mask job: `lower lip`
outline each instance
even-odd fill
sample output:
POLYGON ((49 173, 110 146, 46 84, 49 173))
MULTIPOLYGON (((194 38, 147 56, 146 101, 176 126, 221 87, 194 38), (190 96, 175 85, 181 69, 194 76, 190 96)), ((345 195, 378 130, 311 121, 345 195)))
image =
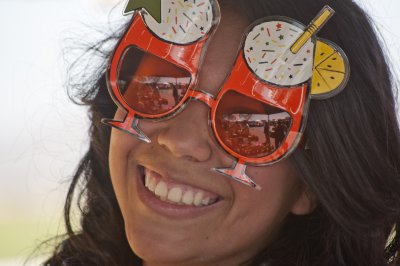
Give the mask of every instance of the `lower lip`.
POLYGON ((136 179, 137 185, 137 190, 139 197, 143 204, 155 212, 163 216, 176 219, 176 218, 183 219, 192 219, 212 212, 222 205, 223 200, 220 200, 210 205, 206 206, 199 207, 184 205, 177 205, 162 201, 144 186, 142 173, 138 166, 137 170, 137 174, 138 178, 136 179))

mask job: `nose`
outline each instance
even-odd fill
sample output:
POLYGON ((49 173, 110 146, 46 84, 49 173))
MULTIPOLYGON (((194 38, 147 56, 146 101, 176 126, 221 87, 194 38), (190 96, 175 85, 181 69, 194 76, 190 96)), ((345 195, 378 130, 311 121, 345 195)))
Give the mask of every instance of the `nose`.
POLYGON ((209 134, 208 117, 208 107, 202 103, 192 100, 188 104, 184 110, 173 118, 167 121, 165 126, 157 136, 157 140, 158 144, 171 153, 175 158, 183 158, 191 161, 202 162, 209 160, 212 154, 212 141, 209 134))

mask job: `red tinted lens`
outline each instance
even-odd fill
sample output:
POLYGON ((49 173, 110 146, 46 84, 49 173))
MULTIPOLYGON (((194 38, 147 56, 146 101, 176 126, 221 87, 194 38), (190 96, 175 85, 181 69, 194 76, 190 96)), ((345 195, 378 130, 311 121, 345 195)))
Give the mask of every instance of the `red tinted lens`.
POLYGON ((259 158, 270 155, 282 145, 291 128, 292 122, 291 116, 287 112, 259 101, 246 96, 234 91, 229 91, 223 95, 218 105, 216 112, 215 122, 217 134, 222 142, 232 150, 242 156, 252 158, 259 158))
POLYGON ((125 101, 133 110, 150 115, 159 115, 169 112, 179 104, 187 92, 190 82, 190 74, 186 71, 169 62, 150 54, 146 53, 135 47, 129 47, 121 59, 118 75, 118 85, 125 101))

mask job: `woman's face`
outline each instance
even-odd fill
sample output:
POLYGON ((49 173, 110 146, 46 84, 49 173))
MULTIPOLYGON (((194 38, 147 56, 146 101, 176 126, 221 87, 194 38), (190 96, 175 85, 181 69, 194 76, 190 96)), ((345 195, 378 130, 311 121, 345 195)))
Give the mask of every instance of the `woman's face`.
MULTIPOLYGON (((140 127, 153 142, 147 144, 126 133, 113 129, 111 138, 109 162, 113 186, 124 218, 126 234, 132 250, 149 265, 236 265, 250 258, 274 241, 284 220, 288 213, 303 214, 310 212, 314 205, 305 194, 295 171, 288 160, 264 167, 248 167, 247 174, 264 189, 257 191, 212 171, 212 167, 230 167, 235 161, 219 148, 210 134, 208 119, 208 107, 200 102, 191 101, 182 112, 170 120, 159 122, 140 121, 140 127), (153 192, 146 187, 145 182, 151 188, 153 192)), ((250 22, 230 9, 222 11, 222 21, 206 53, 199 79, 198 89, 216 95, 225 78, 232 68, 242 36, 250 22)), ((116 114, 116 119, 122 119, 124 114, 120 109, 116 114)))

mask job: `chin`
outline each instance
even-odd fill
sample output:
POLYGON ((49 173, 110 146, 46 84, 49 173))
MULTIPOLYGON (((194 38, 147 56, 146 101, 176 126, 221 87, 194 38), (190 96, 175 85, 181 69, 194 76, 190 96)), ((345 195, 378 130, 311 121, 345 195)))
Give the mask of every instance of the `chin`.
POLYGON ((133 252, 145 262, 160 265, 197 265, 202 259, 202 254, 207 254, 206 251, 201 252, 200 248, 192 245, 196 242, 194 241, 186 240, 171 232, 170 234, 163 234, 152 232, 147 232, 146 229, 134 228, 127 228, 127 236, 129 244, 133 252))

